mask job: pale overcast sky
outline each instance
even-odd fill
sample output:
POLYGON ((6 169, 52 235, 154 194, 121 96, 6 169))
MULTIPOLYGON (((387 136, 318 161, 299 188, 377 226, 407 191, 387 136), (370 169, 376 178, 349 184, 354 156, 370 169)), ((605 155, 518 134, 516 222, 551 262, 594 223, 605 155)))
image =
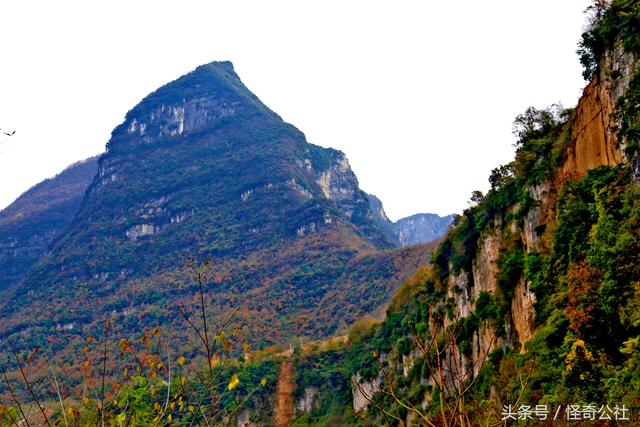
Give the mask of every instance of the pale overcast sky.
POLYGON ((15 129, 17 134, 0 144, 0 208, 5 207, 29 187, 65 168, 68 164, 102 152, 113 128, 123 120, 125 113, 150 92, 198 66, 214 60, 231 60, 244 83, 267 105, 306 134, 308 142, 345 151, 363 189, 380 197, 393 220, 418 212, 453 213, 464 209, 473 189, 486 190, 490 169, 513 159, 511 120, 530 105, 541 107, 558 102, 573 107, 585 85, 575 50, 584 24, 588 0, 418 1, 298 1, 148 1, 2 1, 0 10, 0 129, 15 129))

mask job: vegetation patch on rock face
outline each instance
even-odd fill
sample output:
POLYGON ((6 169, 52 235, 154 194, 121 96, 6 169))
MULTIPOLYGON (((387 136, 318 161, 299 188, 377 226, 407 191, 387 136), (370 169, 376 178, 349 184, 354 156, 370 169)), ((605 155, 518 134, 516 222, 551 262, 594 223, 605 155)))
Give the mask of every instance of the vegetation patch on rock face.
POLYGON ((578 51, 584 69, 583 74, 585 80, 590 80, 595 74, 603 59, 606 52, 612 50, 616 42, 621 41, 626 51, 637 53, 640 52, 640 6, 636 0, 616 0, 610 1, 600 0, 593 3, 589 10, 591 15, 589 26, 582 36, 578 51))
POLYGON ((616 116, 620 124, 618 135, 618 140, 625 142, 625 153, 629 160, 640 153, 640 70, 632 78, 629 84, 629 88, 624 96, 619 99, 616 112, 616 116))

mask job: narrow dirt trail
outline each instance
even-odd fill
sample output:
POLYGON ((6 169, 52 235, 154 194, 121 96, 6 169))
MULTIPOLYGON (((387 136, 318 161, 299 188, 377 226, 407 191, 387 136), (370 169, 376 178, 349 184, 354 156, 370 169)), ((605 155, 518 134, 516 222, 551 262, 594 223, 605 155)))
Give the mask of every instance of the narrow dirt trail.
POLYGON ((294 377, 294 369, 292 359, 286 359, 282 365, 277 385, 276 394, 276 405, 274 415, 274 419, 275 427, 288 427, 293 423, 295 411, 294 404, 294 392, 295 386, 293 381, 294 377))

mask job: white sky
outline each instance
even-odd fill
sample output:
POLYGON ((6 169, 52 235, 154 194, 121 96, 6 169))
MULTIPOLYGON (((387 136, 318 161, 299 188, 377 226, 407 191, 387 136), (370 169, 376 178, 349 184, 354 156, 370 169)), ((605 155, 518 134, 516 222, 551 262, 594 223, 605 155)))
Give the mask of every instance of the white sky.
POLYGON ((231 60, 243 81, 263 102, 305 133, 309 142, 345 151, 363 189, 380 197, 393 220, 418 212, 453 213, 465 208, 472 190, 487 190, 489 170, 513 158, 511 126, 514 117, 530 105, 541 107, 557 102, 573 107, 585 84, 575 50, 585 19, 586 0, 567 0, 345 1, 159 1, 24 1, 0 2, 0 128, 18 131, 0 145, 0 208, 5 207, 29 187, 78 160, 102 152, 113 128, 123 120, 125 113, 152 90, 211 60, 231 60))

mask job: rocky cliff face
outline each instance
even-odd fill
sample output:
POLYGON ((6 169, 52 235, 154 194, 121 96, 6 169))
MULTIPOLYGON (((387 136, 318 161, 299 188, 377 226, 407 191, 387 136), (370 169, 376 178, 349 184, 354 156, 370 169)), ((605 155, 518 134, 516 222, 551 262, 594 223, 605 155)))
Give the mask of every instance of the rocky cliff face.
MULTIPOLYGON (((515 162, 493 172, 491 192, 457 219, 433 257, 434 270, 424 275, 416 274, 416 287, 411 279, 395 297, 406 302, 390 307, 387 320, 372 335, 385 334, 397 342, 389 347, 378 341, 372 348, 388 351, 387 373, 395 380, 396 393, 418 408, 426 409, 434 396, 433 389, 438 383, 437 371, 441 368, 451 378, 443 380, 444 388, 452 391, 454 408, 457 387, 484 372, 497 377, 488 379, 493 386, 483 391, 487 398, 509 403, 510 396, 500 395, 506 369, 501 360, 506 357, 513 363, 530 363, 534 384, 529 399, 563 399, 562 393, 584 396, 587 389, 604 401, 614 395, 638 396, 625 385, 604 395, 601 390, 628 374, 634 355, 624 362, 610 362, 621 354, 621 348, 637 341, 637 324, 626 321, 625 307, 637 305, 638 261, 638 165, 637 138, 640 67, 637 55, 624 47, 632 44, 628 39, 603 53, 602 61, 572 113, 553 123, 534 123, 526 139, 520 139, 515 162), (418 340, 415 331, 428 343, 436 333, 449 344, 438 365, 425 367, 425 354, 414 354, 418 340), (584 361, 578 378, 566 379, 571 375, 575 358, 584 361), (602 377, 585 381, 587 369, 597 370, 602 377), (399 317, 415 323, 409 328, 397 322, 399 317), (575 352, 580 345, 588 349, 586 355, 575 352), (598 367, 594 354, 606 361, 598 367), (448 333, 436 331, 455 331, 455 341, 448 333), (417 293, 411 301, 411 288, 417 293)), ((362 387, 352 387, 353 410, 366 412, 371 405, 362 392, 390 391, 390 386, 380 383, 380 376, 371 375, 370 367, 364 364, 350 378, 362 387), (361 372, 370 372, 367 381, 361 379, 361 372)), ((409 413, 405 420, 408 424, 418 412, 409 413)), ((622 20, 631 15, 621 12, 622 20)))
MULTIPOLYGON (((625 51, 621 44, 617 44, 614 50, 606 53, 601 69, 587 86, 566 126, 570 131, 570 137, 565 150, 564 161, 552 178, 544 182, 526 187, 526 192, 532 201, 525 216, 520 223, 514 219, 505 221, 501 216, 491 220, 488 229, 493 231, 484 234, 478 243, 471 275, 451 276, 449 280, 449 295, 455 299, 456 312, 463 318, 475 310, 475 303, 482 291, 496 295, 500 271, 498 263, 505 247, 515 242, 522 248, 525 255, 551 251, 550 233, 558 216, 556 208, 557 197, 567 179, 584 176, 588 171, 599 166, 613 166, 632 160, 626 158, 624 149, 626 142, 618 140, 619 119, 616 114, 617 104, 628 88, 630 80, 638 70, 638 61, 633 53, 625 51), (468 298, 464 298, 450 289, 461 289, 468 298)), ((521 277, 513 285, 509 314, 504 326, 507 334, 499 336, 486 321, 473 335, 473 353, 468 363, 478 367, 482 357, 495 347, 515 347, 524 352, 524 345, 536 334, 535 311, 536 296, 531 290, 531 281, 521 277)), ((516 203, 510 208, 511 218, 520 207, 520 203, 516 203)))
POLYGON ((0 289, 6 288, 19 282, 35 262, 44 255, 54 240, 72 220, 79 208, 85 192, 97 170, 97 156, 72 165, 59 174, 38 184, 22 195, 12 204, 0 212, 0 289))
POLYGON ((315 405, 315 398, 318 393, 318 389, 315 387, 308 387, 304 389, 303 396, 296 401, 296 413, 300 414, 301 413, 310 412, 314 409, 315 405))
MULTIPOLYGON (((380 247, 391 247, 395 244, 385 233, 381 226, 375 219, 375 215, 367 194, 361 190, 356 176, 351 169, 347 158, 342 152, 331 150, 329 163, 326 169, 316 171, 316 177, 315 181, 319 186, 324 196, 335 203, 341 214, 356 226, 361 233, 380 247)), ((312 163, 306 158, 303 163, 308 169, 312 163)))
POLYGON ((585 88, 572 119, 571 143, 567 151, 567 156, 561 171, 564 176, 584 175, 586 171, 600 165, 615 165, 621 162, 624 156, 624 149, 627 141, 618 141, 617 132, 619 121, 615 115, 617 103, 629 86, 630 81, 638 67, 638 60, 633 53, 625 50, 621 43, 617 43, 613 50, 607 52, 603 60, 602 69, 585 88))
POLYGON ((397 237, 394 227, 394 223, 388 218, 384 209, 382 202, 379 198, 374 195, 368 194, 369 205, 370 204, 374 220, 387 239, 392 242, 397 246, 400 246, 397 237))
MULTIPOLYGON (((633 79, 637 78, 640 62, 634 52, 625 49, 622 42, 613 43, 613 48, 604 52, 598 71, 586 87, 574 111, 565 127, 569 132, 569 140, 556 144, 563 149, 563 161, 548 180, 535 184, 528 185, 525 191, 530 199, 525 215, 521 220, 504 218, 514 218, 522 203, 518 202, 511 206, 507 217, 495 217, 489 222, 488 229, 477 242, 471 274, 449 275, 447 296, 454 302, 456 318, 463 318, 474 312, 481 291, 494 295, 499 291, 498 283, 501 272, 499 264, 504 248, 515 244, 522 249, 525 257, 539 253, 548 253, 553 250, 552 233, 558 222, 558 195, 562 191, 567 180, 582 177, 598 166, 615 166, 626 163, 633 169, 637 169, 637 155, 630 158, 625 149, 630 141, 619 137, 622 124, 621 101, 627 94, 633 79)), ((532 339, 537 330, 535 319, 536 294, 531 289, 532 283, 530 278, 520 276, 514 284, 503 333, 498 333, 489 322, 482 322, 473 335, 473 345, 471 357, 466 362, 470 367, 481 365, 483 355, 498 347, 514 347, 524 352, 524 345, 532 339)))
POLYGON ((381 391, 381 383, 383 379, 381 374, 377 377, 368 381, 362 379, 358 373, 351 378, 351 384, 353 400, 352 404, 354 412, 360 412, 368 408, 374 395, 381 391))
MULTIPOLYGON (((480 243, 473 264, 471 276, 465 272, 450 276, 447 288, 447 297, 454 302, 455 317, 447 324, 454 324, 458 319, 465 318, 476 311, 481 294, 498 295, 499 291, 500 262, 502 253, 507 242, 524 240, 524 235, 514 221, 506 223, 500 218, 495 218, 490 225, 490 230, 480 243)), ((528 281, 520 277, 513 285, 514 289, 507 318, 501 320, 505 332, 499 334, 493 322, 487 320, 480 322, 478 329, 473 332, 471 344, 471 353, 469 358, 462 356, 463 363, 477 375, 479 368, 488 354, 496 348, 516 348, 523 350, 523 346, 535 333, 534 320, 534 304, 536 300, 535 294, 530 290, 528 281)))

